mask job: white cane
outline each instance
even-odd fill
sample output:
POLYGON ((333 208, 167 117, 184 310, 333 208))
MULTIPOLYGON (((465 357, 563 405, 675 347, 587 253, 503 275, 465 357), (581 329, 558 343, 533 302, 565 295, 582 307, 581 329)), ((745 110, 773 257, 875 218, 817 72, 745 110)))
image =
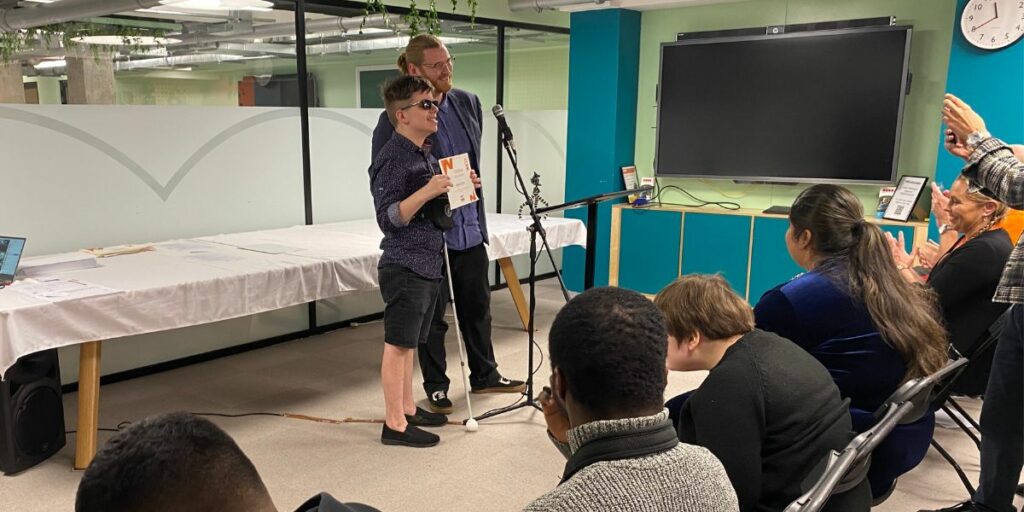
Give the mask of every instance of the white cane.
POLYGON ((452 273, 448 253, 448 249, 446 239, 443 248, 449 292, 451 300, 460 358, 460 365, 464 387, 468 414, 468 418, 465 422, 466 431, 475 432, 478 428, 478 424, 473 415, 470 394, 470 385, 466 371, 466 358, 461 331, 459 323, 457 309, 452 281, 452 273))

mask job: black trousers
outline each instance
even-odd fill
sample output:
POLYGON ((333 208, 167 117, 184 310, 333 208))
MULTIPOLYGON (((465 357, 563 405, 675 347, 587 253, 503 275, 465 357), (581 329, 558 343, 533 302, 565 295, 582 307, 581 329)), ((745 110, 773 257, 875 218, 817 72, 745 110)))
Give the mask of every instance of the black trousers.
POLYGON ((1013 511, 1012 502, 1024 460, 1024 347, 1024 305, 1016 304, 1011 307, 1008 319, 996 347, 981 413, 981 446, 979 486, 973 499, 977 503, 999 512, 1013 511))
MULTIPOLYGON (((491 337, 490 286, 488 275, 489 261, 484 245, 480 244, 464 251, 448 250, 452 273, 452 284, 455 302, 458 311, 459 323, 466 349, 472 387, 483 387, 496 377, 496 365, 491 337)), ((426 343, 418 346, 419 361, 424 378, 424 388, 428 395, 435 391, 449 391, 450 380, 446 374, 446 352, 444 343, 448 329, 445 314, 449 297, 447 279, 442 284, 426 343)))

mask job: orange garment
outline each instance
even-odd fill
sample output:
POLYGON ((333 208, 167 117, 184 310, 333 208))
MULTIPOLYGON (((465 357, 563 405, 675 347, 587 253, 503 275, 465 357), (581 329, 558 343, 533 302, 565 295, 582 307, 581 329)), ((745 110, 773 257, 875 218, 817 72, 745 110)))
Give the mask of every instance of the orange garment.
POLYGON ((1009 209, 1006 217, 997 226, 1006 230, 1010 236, 1011 241, 1016 242, 1024 231, 1024 211, 1020 210, 1009 209))

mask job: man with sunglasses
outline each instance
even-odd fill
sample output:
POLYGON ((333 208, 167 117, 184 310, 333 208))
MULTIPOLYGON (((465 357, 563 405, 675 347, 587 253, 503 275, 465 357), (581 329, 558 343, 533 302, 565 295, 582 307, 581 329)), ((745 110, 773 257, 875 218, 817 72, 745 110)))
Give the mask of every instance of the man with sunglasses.
MULTIPOLYGON (((454 227, 445 233, 451 265, 454 299, 459 309, 459 324, 467 350, 471 389, 474 393, 521 392, 526 388, 522 381, 505 379, 497 370, 491 336, 489 260, 484 244, 488 242, 484 203, 482 199, 476 203, 453 210, 452 218, 454 227)), ((439 102, 437 133, 431 137, 434 157, 441 158, 468 153, 472 167, 479 174, 480 149, 483 119, 480 101, 477 95, 452 87, 454 59, 440 40, 428 33, 411 38, 397 65, 404 75, 420 76, 427 79, 434 88, 434 99, 439 102)), ((444 343, 448 327, 444 317, 447 305, 447 294, 442 290, 434 314, 427 342, 419 346, 419 359, 430 407, 434 412, 447 414, 452 412, 453 406, 448 396, 450 381, 446 374, 446 353, 444 343)), ((394 131, 392 123, 383 113, 373 134, 372 153, 375 157, 394 131)))
POLYGON ((441 288, 443 260, 443 230, 447 221, 445 193, 452 187, 450 178, 437 172, 437 162, 426 139, 437 130, 437 108, 430 83, 421 77, 404 76, 388 84, 384 91, 387 114, 397 128, 375 157, 369 171, 377 223, 384 234, 378 272, 381 295, 385 303, 384 320, 385 345, 381 365, 381 378, 386 410, 381 439, 383 444, 419 447, 435 446, 440 440, 437 435, 421 430, 417 426, 442 426, 448 421, 446 416, 429 412, 416 406, 412 393, 412 374, 415 348, 426 341, 428 331, 441 288))

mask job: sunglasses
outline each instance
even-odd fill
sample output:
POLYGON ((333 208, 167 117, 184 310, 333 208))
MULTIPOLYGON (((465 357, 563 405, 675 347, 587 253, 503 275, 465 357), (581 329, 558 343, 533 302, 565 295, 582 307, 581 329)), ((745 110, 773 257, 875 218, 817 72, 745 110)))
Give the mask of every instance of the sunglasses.
POLYGON ((434 108, 439 108, 439 102, 434 100, 425 99, 420 101, 403 107, 398 110, 403 110, 403 111, 417 106, 426 111, 428 111, 434 108))

